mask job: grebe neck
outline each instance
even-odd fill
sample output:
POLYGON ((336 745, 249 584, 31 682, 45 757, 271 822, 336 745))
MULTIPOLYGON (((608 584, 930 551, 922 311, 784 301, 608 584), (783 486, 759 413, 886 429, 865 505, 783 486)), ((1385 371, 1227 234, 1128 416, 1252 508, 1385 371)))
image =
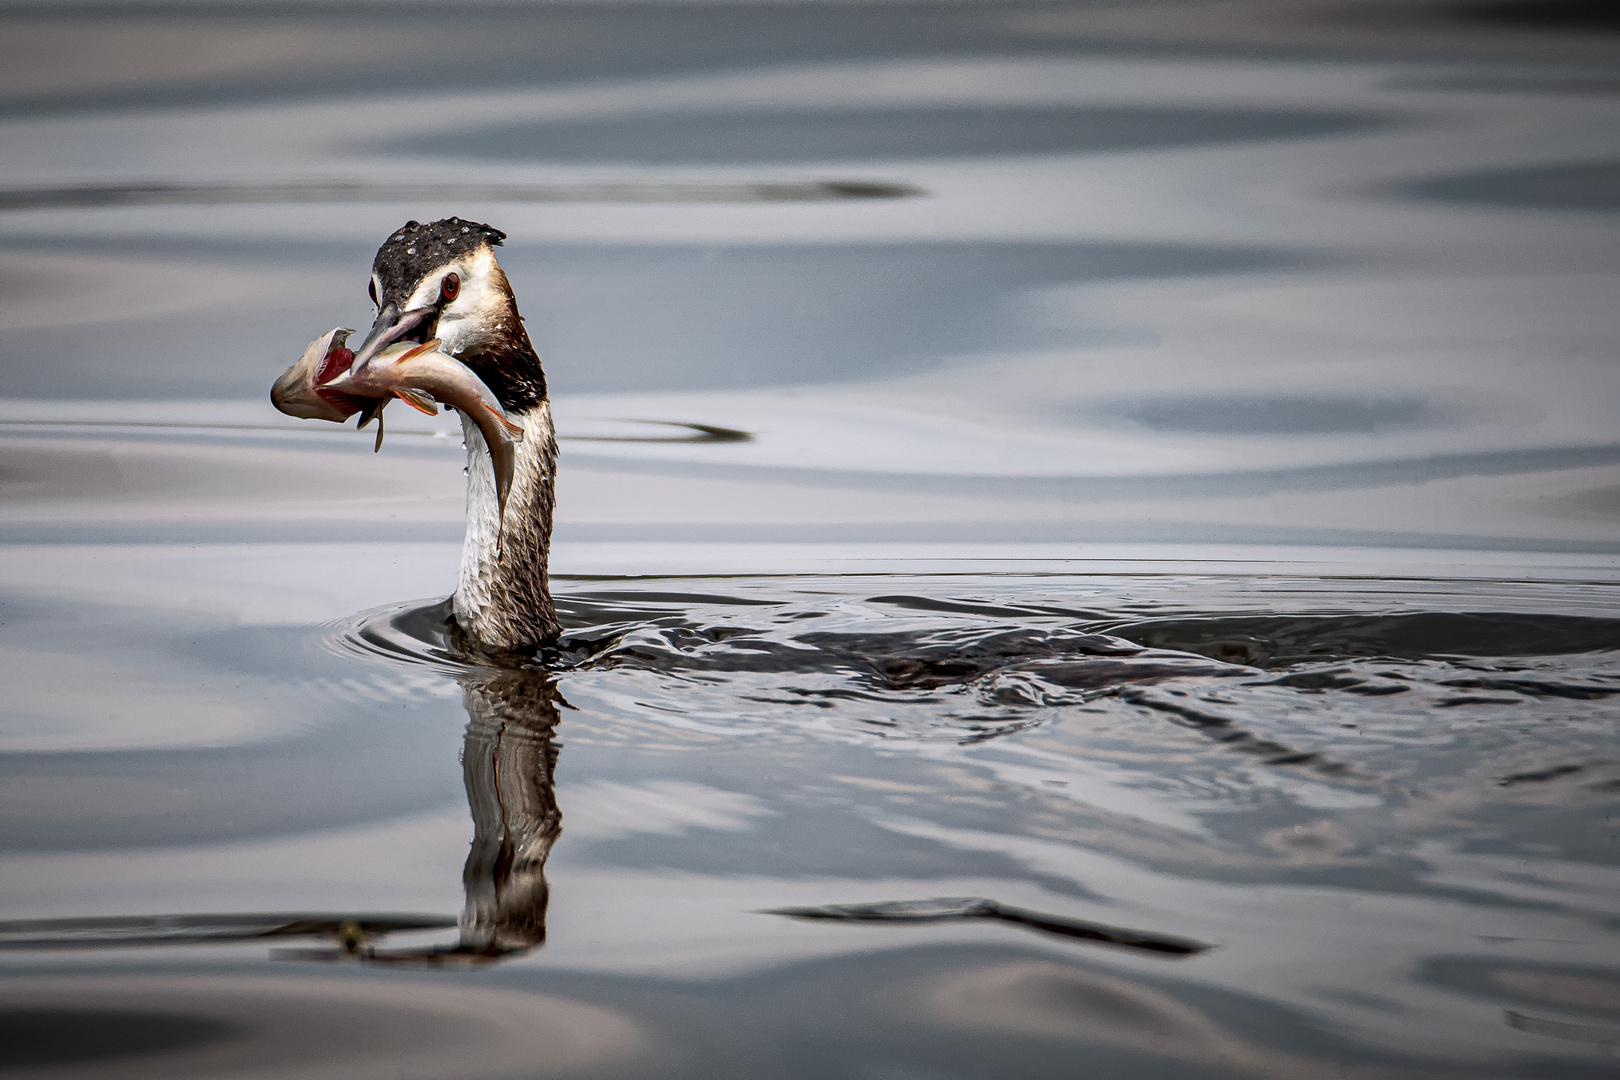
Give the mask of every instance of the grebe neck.
POLYGON ((556 639, 559 629, 548 581, 548 558, 553 519, 557 447, 548 400, 543 398, 525 411, 509 410, 508 418, 526 430, 517 450, 513 482, 503 519, 498 503, 490 454, 478 427, 463 414, 461 418, 467 454, 466 528, 458 585, 452 602, 455 619, 466 632, 484 644, 504 649, 525 650, 556 639))

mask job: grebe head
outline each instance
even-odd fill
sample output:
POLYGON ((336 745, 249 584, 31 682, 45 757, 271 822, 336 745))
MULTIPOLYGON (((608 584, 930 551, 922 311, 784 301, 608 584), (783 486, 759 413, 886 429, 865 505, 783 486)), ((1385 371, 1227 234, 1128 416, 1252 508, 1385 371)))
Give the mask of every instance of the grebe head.
POLYGON ((453 217, 428 224, 411 221, 390 235, 375 256, 369 290, 376 312, 374 323, 355 355, 356 368, 389 344, 402 341, 423 343, 438 338, 440 351, 464 363, 487 385, 507 411, 527 411, 546 398, 545 376, 518 311, 509 281, 496 260, 494 249, 505 239, 505 234, 487 225, 453 217))

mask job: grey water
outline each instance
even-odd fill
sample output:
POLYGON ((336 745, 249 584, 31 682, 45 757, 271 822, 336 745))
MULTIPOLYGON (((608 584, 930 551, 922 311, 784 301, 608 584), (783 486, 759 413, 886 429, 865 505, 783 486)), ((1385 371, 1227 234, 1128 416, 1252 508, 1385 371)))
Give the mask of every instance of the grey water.
POLYGON ((0 1074, 21 1077, 1608 1077, 1620 1067, 1620 450, 1617 23, 1602 5, 1461 0, 1453 5, 1208 2, 185 4, 152 1, 0 8, 0 785, 0 1074), (391 414, 386 440, 273 412, 267 386, 317 333, 365 323, 370 255, 399 223, 458 214, 507 231, 500 255, 547 368, 562 442, 553 582, 565 636, 537 655, 490 655, 463 639, 447 615, 461 541, 463 449, 450 419, 391 414))

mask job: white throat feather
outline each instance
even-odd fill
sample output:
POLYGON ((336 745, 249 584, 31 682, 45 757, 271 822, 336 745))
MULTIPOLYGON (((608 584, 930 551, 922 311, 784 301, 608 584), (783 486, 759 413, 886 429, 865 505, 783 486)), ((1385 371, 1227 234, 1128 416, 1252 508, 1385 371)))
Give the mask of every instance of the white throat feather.
POLYGON ((548 556, 554 504, 554 485, 557 448, 548 401, 542 400, 529 410, 509 412, 508 419, 526 431, 518 446, 513 479, 503 520, 498 503, 490 455, 480 429, 462 413, 461 417, 468 464, 466 527, 458 584, 453 600, 454 616, 463 629, 484 644, 507 649, 524 649, 555 639, 559 630, 548 584, 548 556))

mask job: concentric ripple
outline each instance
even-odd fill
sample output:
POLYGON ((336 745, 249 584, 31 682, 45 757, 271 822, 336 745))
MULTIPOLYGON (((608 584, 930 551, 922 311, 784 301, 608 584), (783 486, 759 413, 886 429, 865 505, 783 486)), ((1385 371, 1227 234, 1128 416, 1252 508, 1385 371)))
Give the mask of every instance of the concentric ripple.
MULTIPOLYGON (((1268 587, 1203 581, 1193 596, 1157 582, 1038 578, 794 578, 592 583, 558 592, 565 638, 556 652, 515 662, 555 678, 564 697, 586 715, 574 737, 610 738, 630 730, 789 741, 818 736, 896 743, 979 743, 1046 726, 1046 748, 1098 760, 1153 760, 1152 769, 1208 767, 1212 784, 1239 761, 1306 770, 1320 780, 1355 786, 1468 782, 1506 794, 1547 784, 1601 794, 1620 774, 1604 753, 1620 711, 1620 617, 1535 611, 1535 590, 1500 584, 1417 586, 1406 596, 1329 581, 1268 587), (1224 600, 1200 609, 1188 601, 1224 600)), ((332 648, 459 677, 513 660, 468 654, 441 604, 399 604, 364 613, 336 630, 332 648)), ((1569 596, 1546 596, 1546 606, 1570 610, 1569 596)))

